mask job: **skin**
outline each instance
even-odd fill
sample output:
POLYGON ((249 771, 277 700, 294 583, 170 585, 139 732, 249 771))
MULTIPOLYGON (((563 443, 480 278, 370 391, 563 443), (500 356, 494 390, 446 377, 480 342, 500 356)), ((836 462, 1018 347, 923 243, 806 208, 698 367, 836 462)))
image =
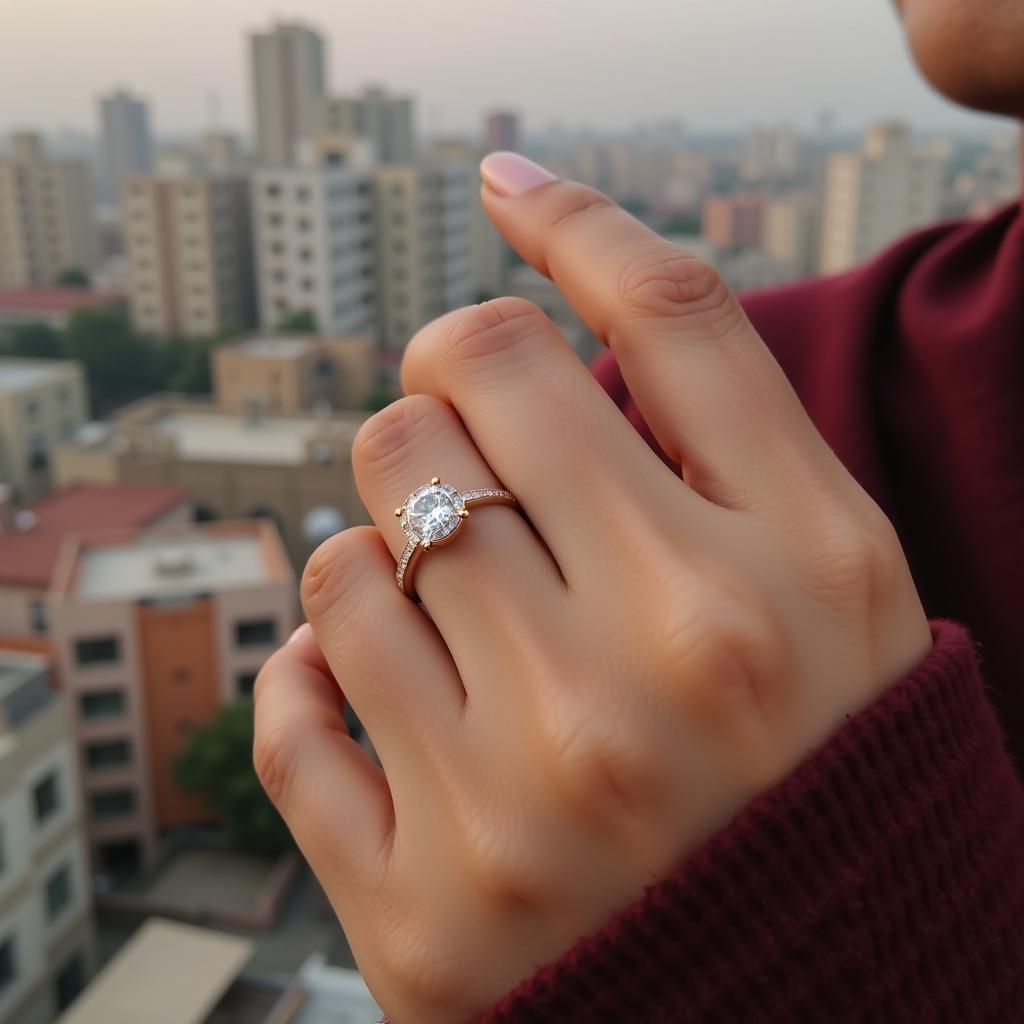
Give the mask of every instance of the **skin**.
MULTIPOLYGON (((357 484, 376 525, 344 531, 313 554, 301 583, 308 623, 269 661, 257 681, 255 767, 337 911, 367 984, 395 1024, 449 1024, 470 1019, 664 877, 757 795, 787 775, 845 721, 919 663, 932 644, 927 622, 894 530, 827 448, 737 302, 711 268, 664 242, 600 194, 571 182, 551 182, 513 196, 493 177, 481 194, 492 221, 523 258, 554 280, 592 330, 613 349, 632 394, 662 446, 684 467, 684 483, 645 446, 538 307, 510 297, 452 312, 416 334, 402 364, 405 397, 367 422, 352 451, 357 484), (416 579, 422 606, 402 597, 392 578, 405 538, 392 512, 410 491, 436 474, 461 489, 504 484, 519 497, 524 515, 500 506, 475 510, 453 544, 423 557, 416 579), (346 734, 341 689, 374 740, 379 766, 346 734)), ((1002 58, 1009 32, 1024 52, 1021 4, 982 0, 904 0, 909 39, 925 73, 957 99, 1020 114, 1024 67, 1002 58)))

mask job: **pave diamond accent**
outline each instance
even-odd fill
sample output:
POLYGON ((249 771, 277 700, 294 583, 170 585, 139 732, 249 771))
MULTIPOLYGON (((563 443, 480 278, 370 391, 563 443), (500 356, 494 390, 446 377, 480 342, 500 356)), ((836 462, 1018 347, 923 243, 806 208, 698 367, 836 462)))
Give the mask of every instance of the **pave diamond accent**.
POLYGON ((411 493, 406 501, 401 519, 401 525, 409 540, 418 543, 428 542, 433 543, 449 537, 461 524, 460 512, 464 510, 464 499, 455 488, 447 484, 428 484, 411 493))
POLYGON ((465 502, 477 500, 490 497, 501 498, 511 498, 509 492, 503 489, 491 488, 481 488, 462 492, 462 497, 465 502))

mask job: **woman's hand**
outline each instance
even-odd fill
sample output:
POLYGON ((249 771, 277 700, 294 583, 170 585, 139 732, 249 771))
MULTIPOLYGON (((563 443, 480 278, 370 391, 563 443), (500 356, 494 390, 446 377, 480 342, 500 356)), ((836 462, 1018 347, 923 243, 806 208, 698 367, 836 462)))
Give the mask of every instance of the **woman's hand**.
POLYGON ((485 161, 484 202, 497 227, 530 264, 552 277, 591 329, 613 349, 632 394, 666 452, 684 468, 685 484, 647 448, 538 307, 511 297, 452 312, 421 330, 408 347, 402 373, 407 397, 370 419, 358 437, 352 458, 360 492, 377 525, 345 531, 312 555, 301 585, 310 625, 268 662, 257 683, 255 765, 330 897, 373 995, 397 1024, 465 1021, 633 901, 766 788, 787 774, 843 722, 916 664, 930 647, 930 632, 894 530, 818 436, 780 370, 713 269, 651 233, 603 196, 506 154, 485 161), (529 521, 507 507, 480 508, 449 547, 425 555, 417 572, 421 608, 397 590, 392 572, 406 540, 392 511, 412 489, 436 475, 462 489, 502 484, 516 494, 529 521), (345 734, 338 683, 370 733, 381 769, 345 734))

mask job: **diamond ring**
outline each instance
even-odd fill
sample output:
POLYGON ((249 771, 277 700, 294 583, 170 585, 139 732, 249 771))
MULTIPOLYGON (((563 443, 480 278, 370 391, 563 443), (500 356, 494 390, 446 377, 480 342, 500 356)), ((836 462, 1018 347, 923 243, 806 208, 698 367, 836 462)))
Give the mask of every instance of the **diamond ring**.
POLYGON ((442 483, 437 476, 428 484, 420 487, 412 492, 395 512, 409 540, 396 566, 396 583, 406 596, 414 599, 413 577, 416 565, 424 552, 449 542, 456 534, 473 507, 490 504, 517 505, 516 499, 509 491, 499 488, 484 488, 460 492, 450 485, 442 483))

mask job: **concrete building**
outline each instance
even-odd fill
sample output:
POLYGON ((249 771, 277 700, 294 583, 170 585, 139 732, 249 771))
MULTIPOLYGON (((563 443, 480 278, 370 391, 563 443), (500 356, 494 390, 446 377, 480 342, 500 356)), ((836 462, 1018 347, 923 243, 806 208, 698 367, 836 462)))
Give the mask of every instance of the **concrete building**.
POLYGON ((84 841, 79 780, 66 696, 51 688, 47 659, 0 650, 0 929, 0 1024, 49 1024, 81 991, 94 969, 95 947, 91 915, 91 885, 84 841))
POLYGON ((294 566, 301 568, 318 542, 345 526, 370 522, 356 490, 351 467, 351 447, 356 433, 368 413, 272 415, 253 410, 244 415, 225 412, 209 401, 164 396, 143 400, 125 408, 109 425, 85 432, 58 450, 55 463, 56 478, 63 485, 81 482, 169 485, 181 488, 192 499, 198 520, 268 516, 278 524, 294 566))
POLYGON ((98 105, 100 149, 101 193, 106 201, 117 202, 127 177, 148 173, 152 170, 153 148, 147 103, 124 90, 118 90, 100 98, 98 105))
POLYGON ((476 296, 472 258, 472 210, 478 178, 472 164, 424 161, 409 165, 381 166, 374 173, 377 236, 378 316, 386 364, 395 366, 411 335, 425 323, 450 310, 469 304, 476 296))
POLYGON ((59 159, 49 156, 40 136, 29 131, 13 134, 8 154, 0 159, 0 289, 57 284, 61 273, 73 269, 90 272, 98 261, 98 249, 91 211, 92 187, 86 163, 81 160, 59 159))
POLYGON ((483 141, 485 150, 489 152, 501 150, 519 152, 521 148, 522 142, 518 114, 506 111, 493 111, 486 115, 484 125, 483 141))
POLYGON ((295 414, 321 408, 347 410, 362 409, 376 386, 377 354, 374 339, 365 334, 338 338, 305 335, 287 336, 253 336, 233 345, 220 346, 213 354, 213 375, 217 406, 225 411, 252 416, 262 414, 295 414))
POLYGON ((0 340, 11 333, 15 328, 29 324, 44 324, 58 330, 65 329, 70 318, 77 310, 106 308, 124 303, 124 295, 113 291, 100 291, 71 287, 38 287, 0 290, 0 340))
POLYGON ((73 533, 104 528, 124 529, 189 522, 192 517, 187 496, 178 488, 165 486, 81 485, 59 491, 35 503, 18 508, 0 492, 0 647, 12 637, 38 636, 45 638, 49 627, 46 598, 62 544, 73 533))
POLYGON ((129 178, 122 194, 122 229, 128 265, 130 308, 133 324, 140 332, 168 336, 212 336, 254 324, 256 311, 249 184, 243 175, 147 175, 129 178))
POLYGON ((377 304, 375 288, 372 179, 369 170, 356 166, 312 166, 258 170, 252 182, 260 323, 266 329, 275 329, 292 314, 311 312, 320 331, 334 335, 373 332, 376 322, 377 304))
POLYGON ((756 126, 748 133, 744 143, 740 166, 740 177, 744 182, 757 183, 788 181, 798 177, 803 161, 803 145, 793 126, 784 124, 771 127, 756 126))
POLYGON ((52 486, 51 462, 54 449, 58 443, 71 437, 88 419, 88 394, 84 371, 81 365, 71 361, 0 358, 0 482, 8 487, 13 500, 21 502, 35 500, 52 486))
POLYGON ((931 153, 913 147, 909 126, 899 122, 880 122, 869 128, 860 151, 833 154, 828 162, 822 234, 821 270, 826 273, 842 271, 869 258, 904 234, 937 218, 941 203, 941 165, 931 153))
POLYGON ((195 729, 209 721, 221 705, 251 694, 255 677, 266 658, 288 638, 296 619, 295 579, 272 522, 258 522, 212 523, 77 535, 65 545, 50 594, 51 637, 64 691, 73 699, 87 813, 87 830, 95 870, 113 874, 129 872, 151 859, 161 831, 208 819, 203 803, 177 787, 172 765, 195 729))
POLYGON ((317 130, 320 135, 363 139, 371 145, 374 163, 409 163, 416 156, 415 114, 414 101, 409 96, 393 96, 380 87, 372 87, 355 96, 328 96, 319 101, 317 115, 317 130))
POLYGON ((756 247, 761 245, 765 204, 765 197, 749 192, 730 195, 713 195, 706 200, 703 213, 703 238, 718 248, 726 251, 749 247, 756 247))
POLYGON ((795 193, 770 199, 765 206, 762 236, 762 248, 774 258, 792 280, 811 276, 817 272, 821 248, 820 203, 810 194, 795 193))
POLYGON ((301 24, 280 22, 265 32, 250 34, 250 60, 253 122, 257 161, 268 166, 286 166, 298 160, 300 144, 315 134, 319 103, 327 91, 327 75, 324 38, 316 31, 301 24))

